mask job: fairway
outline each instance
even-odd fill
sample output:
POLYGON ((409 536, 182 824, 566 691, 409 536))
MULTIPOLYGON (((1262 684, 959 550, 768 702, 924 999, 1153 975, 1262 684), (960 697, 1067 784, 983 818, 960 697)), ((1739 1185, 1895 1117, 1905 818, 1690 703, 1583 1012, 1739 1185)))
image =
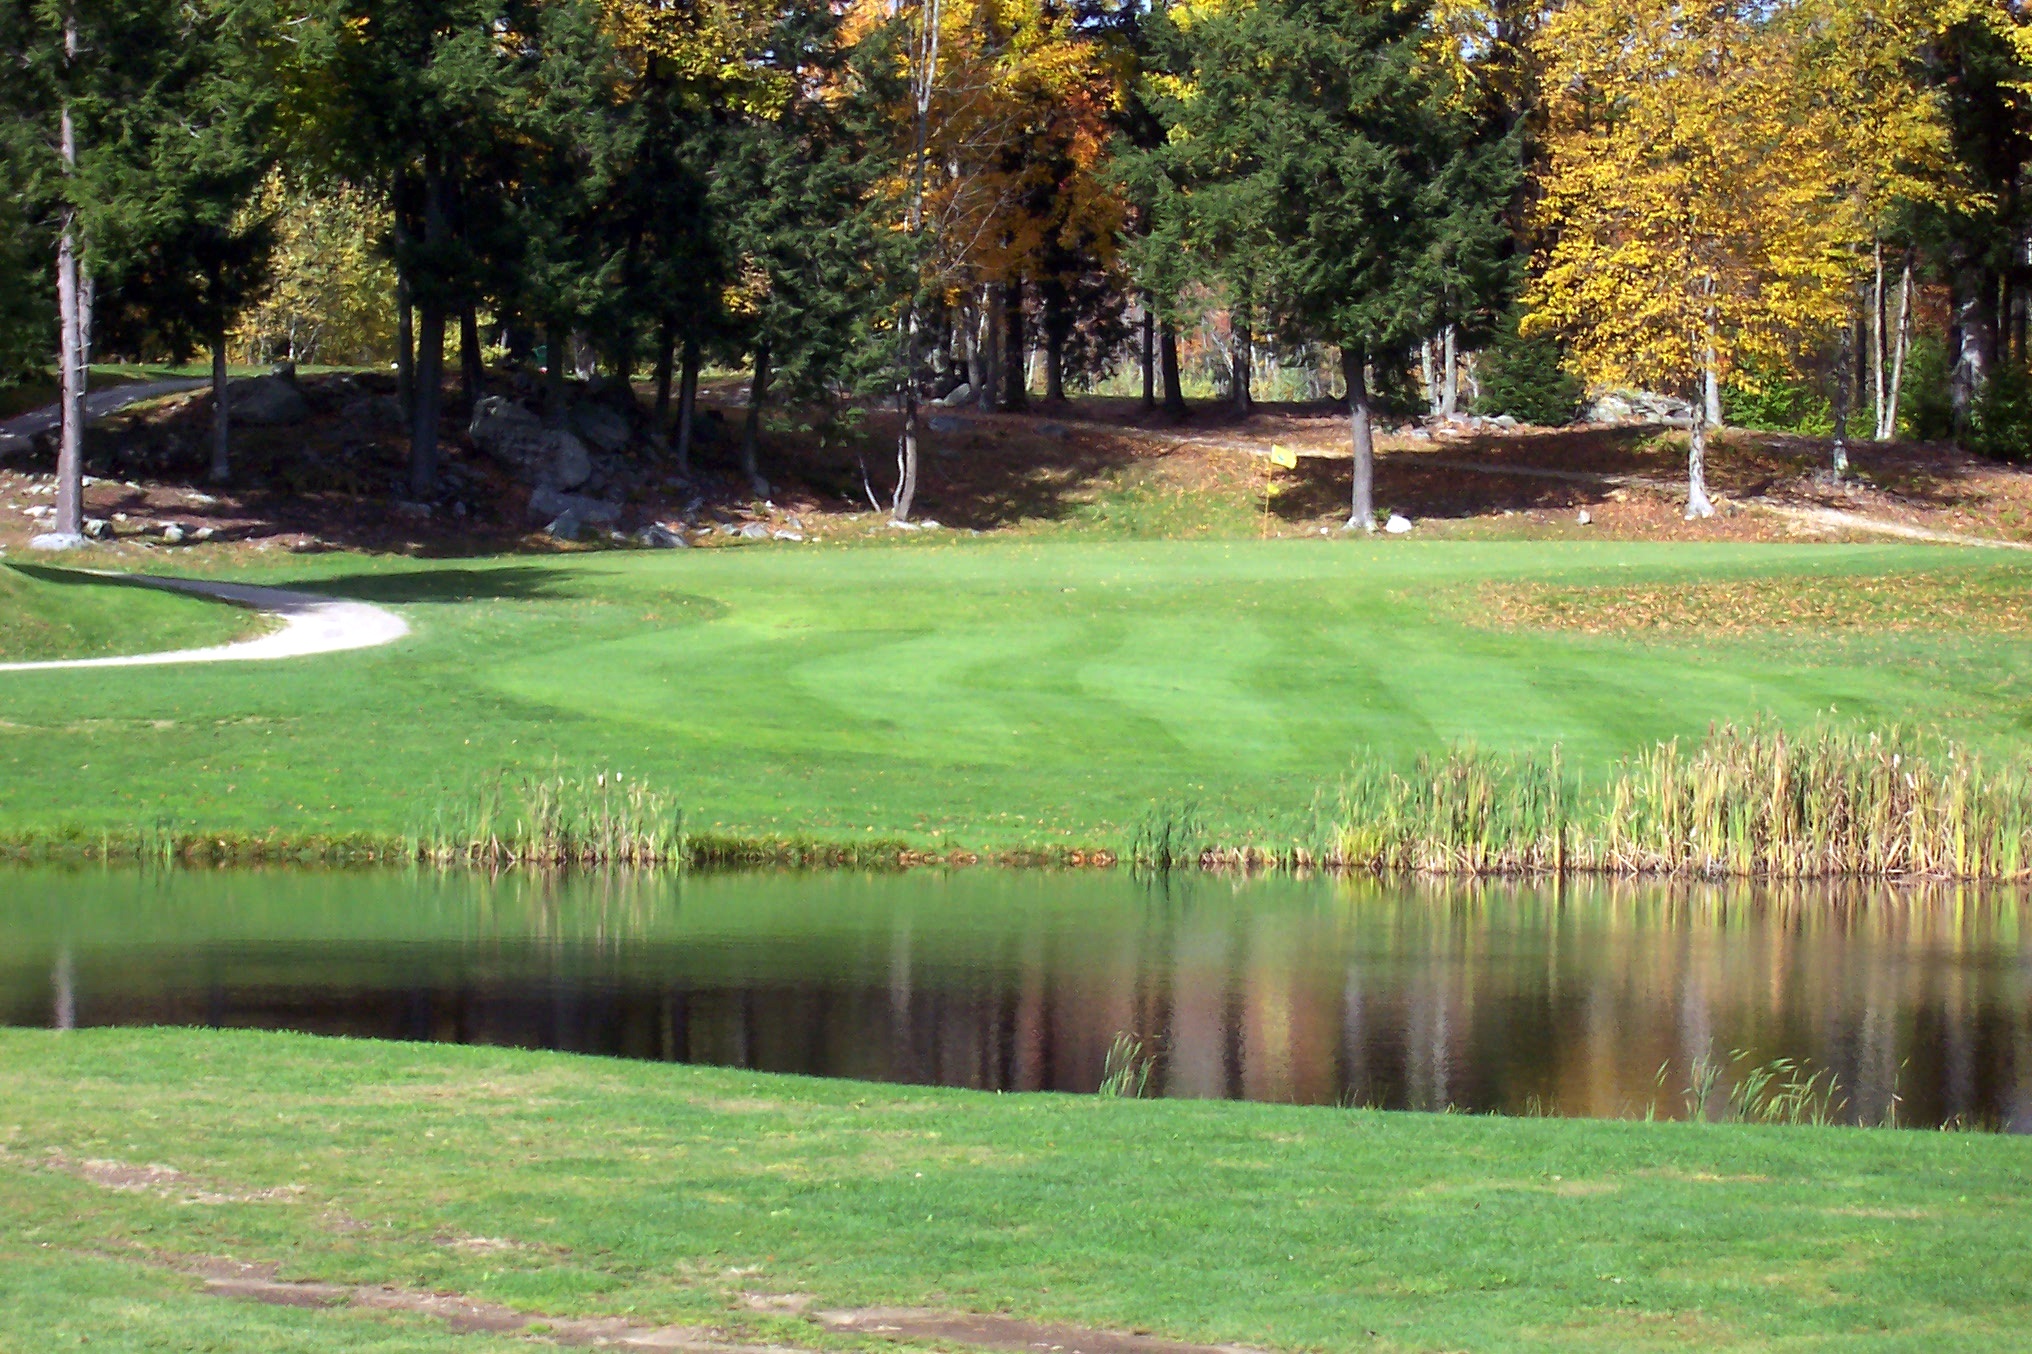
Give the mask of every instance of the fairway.
POLYGON ((1701 735, 1714 720, 1914 726, 2000 753, 2023 735, 2032 644, 1981 606, 1961 606, 1949 625, 1849 623, 1787 629, 1779 607, 1710 635, 1699 623, 1699 589, 1681 589, 1668 623, 1625 629, 1512 623, 1506 598, 1569 588, 1588 598, 1722 580, 1783 603, 1789 578, 1810 574, 1813 597, 1903 576, 1902 608, 1913 594, 2021 597, 2032 570, 2011 557, 1922 546, 1707 546, 1594 543, 1223 542, 1021 543, 946 538, 887 549, 802 548, 584 554, 453 563, 338 555, 236 571, 233 578, 304 586, 392 606, 417 632, 386 650, 221 668, 12 674, 0 686, 0 823, 9 831, 130 831, 162 825, 235 832, 417 831, 490 780, 549 772, 619 772, 674 792, 694 830, 971 848, 1114 846, 1153 814, 1189 806, 1221 837, 1276 841, 1306 830, 1315 804, 1359 758, 1399 767, 1463 741, 1496 750, 1562 748, 1569 764, 1594 772, 1655 739, 1701 735))
POLYGON ((728 1340, 795 1348, 886 1347, 830 1332, 806 1314, 859 1304, 987 1312, 1272 1349, 2020 1349, 2027 1348, 2028 1154, 2023 1139, 1986 1134, 1415 1115, 1273 1105, 993 1095, 520 1052, 218 1031, 0 1032, 0 1348, 47 1349, 89 1333, 93 1349, 527 1349, 397 1312, 271 1309, 203 1296, 190 1268, 208 1256, 281 1263, 282 1276, 453 1293, 542 1313, 698 1324, 728 1340))

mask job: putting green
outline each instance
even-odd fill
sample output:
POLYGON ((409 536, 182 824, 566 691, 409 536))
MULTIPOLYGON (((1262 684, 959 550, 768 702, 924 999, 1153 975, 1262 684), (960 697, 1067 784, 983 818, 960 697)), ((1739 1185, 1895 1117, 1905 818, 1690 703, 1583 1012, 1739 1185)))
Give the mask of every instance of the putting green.
POLYGON ((695 827, 752 835, 893 836, 942 846, 1114 845, 1156 809, 1192 802, 1223 836, 1286 837, 1308 826, 1314 798, 1360 757, 1400 764, 1462 740, 1493 748, 1563 747, 1572 764, 1595 768, 1656 738, 1701 734, 1711 722, 1756 717, 1916 725, 1999 752, 2023 737, 2032 648, 2020 633, 1979 627, 1618 634, 1492 626, 1490 581, 1581 587, 1724 579, 1936 573, 1996 592, 2032 584, 2032 563, 1928 546, 1708 546, 1583 543, 1250 542, 1020 543, 952 539, 892 549, 811 547, 563 556, 456 563, 327 556, 235 576, 312 586, 397 607, 416 635, 384 650, 225 668, 16 674, 0 684, 0 830, 129 830, 162 822, 223 831, 411 831, 494 775, 614 769, 677 791, 695 827))

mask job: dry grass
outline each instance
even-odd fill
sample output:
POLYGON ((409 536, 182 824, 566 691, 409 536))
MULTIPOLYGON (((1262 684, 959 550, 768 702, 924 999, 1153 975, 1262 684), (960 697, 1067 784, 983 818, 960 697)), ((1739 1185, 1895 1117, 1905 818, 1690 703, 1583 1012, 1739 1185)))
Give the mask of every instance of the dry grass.
POLYGON ((1896 633, 1916 630, 2022 634, 2032 630, 2032 598, 2022 569, 1996 568, 1982 571, 1845 576, 1802 575, 1612 587, 1565 587, 1491 582, 1480 588, 1472 619, 1486 626, 1572 631, 1589 634, 1633 633, 1706 637, 1772 631, 1896 633))

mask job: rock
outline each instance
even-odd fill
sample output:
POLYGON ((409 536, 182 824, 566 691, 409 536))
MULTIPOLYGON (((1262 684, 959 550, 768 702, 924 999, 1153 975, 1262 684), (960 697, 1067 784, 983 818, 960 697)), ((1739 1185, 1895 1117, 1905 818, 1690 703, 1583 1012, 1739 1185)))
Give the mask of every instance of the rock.
POLYGON ((407 500, 398 500, 393 505, 395 512, 401 516, 418 520, 428 519, 433 515, 430 504, 407 500))
POLYGON ((364 437, 378 433, 402 431, 404 423, 401 401, 391 396, 363 395, 348 400, 340 407, 339 418, 344 432, 357 437, 364 437))
POLYGON ((567 512, 555 517, 545 528, 546 534, 559 541, 576 542, 584 530, 577 516, 567 512))
POLYGON ((572 429, 583 442, 595 450, 609 454, 621 451, 631 441, 632 429, 626 417, 605 403, 582 401, 573 408, 571 415, 572 429))
POLYGON ((623 510, 619 504, 595 498, 563 492, 546 486, 540 486, 530 495, 529 510, 531 517, 550 518, 568 515, 578 522, 604 524, 618 521, 623 510))
POLYGON ((1413 523, 1408 519, 1398 514, 1393 513, 1388 517, 1384 529, 1387 534, 1406 534, 1413 530, 1413 523))
POLYGON ((84 533, 87 537, 95 540, 104 538, 110 533, 111 524, 107 519, 87 518, 84 522, 84 533))
POLYGON ((291 426, 303 422, 310 413, 308 404, 290 376, 269 375, 233 381, 227 387, 228 407, 233 420, 247 426, 291 426))
POLYGON ((34 441, 31 436, 0 432, 0 460, 15 455, 26 455, 34 450, 34 441))
POLYGON ((801 533, 793 530, 777 529, 771 533, 772 539, 783 541, 802 542, 805 538, 801 533))
POLYGON ((1039 425, 1036 429, 1037 435, 1055 440, 1063 441, 1068 439, 1071 431, 1065 425, 1054 422, 1048 422, 1039 425))
POLYGON ((741 527, 738 532, 739 538, 754 540, 766 539, 769 533, 767 528, 759 522, 750 522, 741 527))
POLYGON ((963 431, 966 427, 966 420, 948 415, 931 415, 926 422, 931 432, 949 434, 963 431))
POLYGON ((83 547, 86 542, 85 537, 77 533, 53 533, 37 534, 29 540, 29 548, 36 551, 51 552, 66 551, 83 547))
POLYGON ((196 529, 191 535, 192 540, 198 542, 208 542, 216 537, 216 530, 208 525, 196 529))
POLYGON ((1578 525, 1583 526, 1591 525, 1592 519, 1590 512, 1584 508, 1579 511, 1577 519, 1578 525))
POLYGON ((635 536, 636 542, 646 547, 656 549, 690 548, 690 543, 680 535, 660 524, 651 524, 639 530, 635 536))
POLYGON ((186 538, 186 530, 181 524, 172 522, 162 529, 161 538, 166 544, 174 545, 183 543, 186 538))
POLYGON ((525 481, 564 490, 574 489, 585 483, 592 470, 591 458, 583 442, 571 432, 546 428, 535 414, 502 396, 488 396, 478 400, 467 431, 477 446, 495 459, 510 467, 525 481))
POLYGON ((1667 395, 1646 391, 1612 390, 1596 396, 1582 413, 1586 421, 1600 423, 1685 423, 1691 420, 1691 407, 1686 401, 1667 395))
POLYGON ((1519 427, 1519 421, 1513 416, 1506 414, 1501 414, 1489 420, 1489 425, 1507 430, 1519 427))
POLYGON ((944 408, 957 408, 963 406, 972 400, 974 392, 970 384, 962 383, 937 401, 944 408))

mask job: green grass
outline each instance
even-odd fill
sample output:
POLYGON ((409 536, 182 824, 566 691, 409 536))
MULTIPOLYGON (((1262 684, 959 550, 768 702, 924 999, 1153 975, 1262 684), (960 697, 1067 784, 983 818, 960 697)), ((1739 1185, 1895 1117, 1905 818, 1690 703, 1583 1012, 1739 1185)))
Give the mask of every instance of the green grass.
POLYGON ((1308 838, 1354 762, 1397 768, 1466 740, 1489 752, 1562 750, 1568 767, 1593 771, 1665 737, 1699 738, 1715 720, 1918 726, 2002 758, 2023 746, 2032 646, 2012 633, 1610 635, 1476 626, 1461 608, 1489 579, 1580 586, 1643 581, 1998 570, 1994 557, 1918 546, 1830 547, 1284 542, 1008 543, 949 538, 894 548, 779 547, 448 562, 342 556, 274 560, 234 576, 317 587, 396 606, 417 632, 392 648, 277 663, 17 675, 0 685, 0 833, 157 829, 286 834, 417 833, 497 779, 621 771, 673 795, 693 835, 906 841, 928 848, 1123 846, 1155 815, 1189 803, 1212 839, 1281 845, 1308 838))
POLYGON ((267 622, 247 610, 158 590, 101 581, 66 570, 18 565, 0 566, 0 661, 103 656, 222 644, 262 630, 267 622))
MULTIPOLYGON (((45 1350, 87 1333, 95 1349, 322 1350, 453 1347, 440 1332, 355 1311, 284 1312, 211 1300, 152 1258, 219 1256, 280 1263, 286 1276, 458 1292, 551 1315, 606 1314, 711 1325, 733 1338, 806 1346, 844 1343, 798 1317, 754 1313, 741 1294, 810 1294, 816 1308, 881 1304, 992 1312, 1288 1349, 2032 1348, 2032 1144, 2003 1136, 1906 1131, 1470 1118, 1260 1105, 953 1092, 463 1047, 380 1044, 230 1032, 0 1032, 0 1349, 45 1350), (185 1177, 158 1190, 118 1191, 77 1178, 58 1161, 167 1165, 185 1177)), ((458 1349, 510 1348, 472 1335, 458 1349)))

